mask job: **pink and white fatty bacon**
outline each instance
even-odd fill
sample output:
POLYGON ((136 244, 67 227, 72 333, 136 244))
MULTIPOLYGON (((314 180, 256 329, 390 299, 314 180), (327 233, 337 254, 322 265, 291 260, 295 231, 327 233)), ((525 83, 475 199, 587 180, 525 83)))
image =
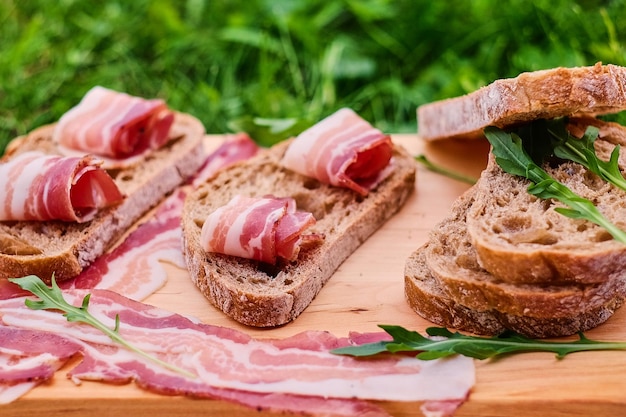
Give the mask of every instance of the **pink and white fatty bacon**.
POLYGON ((275 264, 278 258, 289 260, 296 260, 302 244, 310 245, 323 240, 323 236, 316 234, 303 234, 304 230, 315 224, 316 220, 311 213, 296 210, 296 201, 292 198, 278 198, 270 196, 262 197, 245 197, 238 194, 225 205, 220 207, 208 216, 202 228, 201 237, 201 245, 208 252, 213 252, 275 264))
POLYGON ((79 104, 68 111, 58 120, 53 133, 53 140, 65 149, 95 154, 101 157, 122 159, 137 155, 152 149, 158 149, 169 140, 169 132, 174 120, 174 114, 162 99, 146 99, 111 90, 97 85, 87 92, 79 104))
MULTIPOLYGON (((452 410, 464 401, 474 383, 474 367, 471 359, 460 356, 434 361, 422 361, 408 356, 391 356, 365 360, 332 354, 329 350, 352 342, 346 338, 337 338, 326 332, 306 332, 281 340, 258 340, 235 330, 203 324, 176 314, 128 299, 110 291, 93 290, 90 300, 89 311, 101 321, 114 327, 117 315, 120 320, 119 332, 127 341, 165 362, 183 369, 196 377, 186 376, 142 358, 112 342, 98 330, 81 323, 69 322, 58 312, 27 309, 22 298, 0 301, 0 335, 11 331, 11 337, 1 337, 0 356, 16 363, 39 362, 41 367, 25 365, 17 376, 8 371, 0 374, 0 384, 6 388, 21 383, 46 380, 65 358, 80 354, 84 359, 67 374, 74 380, 92 380, 117 383, 133 381, 148 390, 171 395, 184 395, 233 401, 251 407, 275 411, 307 412, 313 415, 387 415, 385 411, 368 400, 422 402, 424 410, 452 410), (41 351, 24 348, 33 335, 48 340, 49 357, 43 359, 41 351)), ((65 298, 78 307, 87 293, 83 291, 65 292, 65 298)))
POLYGON ((85 222, 94 218, 99 209, 118 203, 123 199, 123 195, 107 172, 100 167, 101 162, 92 156, 76 157, 62 157, 58 155, 48 155, 33 151, 19 154, 0 165, 0 221, 21 220, 58 220, 76 222, 85 222))
POLYGON ((351 189, 364 196, 390 174, 393 147, 390 136, 373 127, 352 110, 344 107, 303 132, 294 139, 283 157, 282 164, 287 168, 304 175, 315 178, 324 183, 351 189))

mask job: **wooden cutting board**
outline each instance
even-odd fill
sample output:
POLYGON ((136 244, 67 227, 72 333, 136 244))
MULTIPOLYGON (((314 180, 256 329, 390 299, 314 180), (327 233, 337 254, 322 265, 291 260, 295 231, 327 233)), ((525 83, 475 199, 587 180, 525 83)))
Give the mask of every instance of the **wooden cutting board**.
MULTIPOLYGON (((235 328, 256 337, 286 337, 305 330, 326 330, 343 337, 350 331, 372 332, 379 331, 377 324, 394 324, 420 331, 433 325, 414 313, 405 302, 403 290, 403 272, 405 259, 427 239, 428 231, 448 213, 451 202, 470 186, 431 172, 418 165, 416 191, 397 215, 389 221, 342 264, 334 276, 303 314, 292 323, 276 329, 264 330, 244 327, 226 317, 206 301, 191 282, 185 270, 168 265, 169 278, 166 285, 144 302, 176 312, 197 317, 208 323, 235 328)), ((496 360, 476 361, 477 381, 468 401, 457 411, 457 416, 599 416, 617 416, 626 414, 626 352, 584 352, 570 355, 560 361, 551 353, 535 353, 515 355, 496 360)), ((180 416, 203 415, 252 416, 269 415, 221 401, 203 400, 155 395, 144 391, 132 384, 120 386, 85 381, 79 386, 66 379, 66 368, 56 374, 52 383, 39 386, 17 401, 0 407, 0 416, 82 416, 87 415, 110 416, 150 416, 155 415, 180 416)), ((426 145, 415 135, 394 135, 394 141, 403 145, 415 155, 424 153, 433 161, 456 171, 477 177, 485 165, 488 152, 487 142, 448 142, 426 145)), ((626 341, 626 309, 621 309, 606 324, 586 333, 589 338, 626 341)), ((384 407, 394 416, 420 416, 419 408, 413 403, 384 403, 384 407)), ((220 136, 207 136, 207 147, 214 148, 224 139, 220 136)))

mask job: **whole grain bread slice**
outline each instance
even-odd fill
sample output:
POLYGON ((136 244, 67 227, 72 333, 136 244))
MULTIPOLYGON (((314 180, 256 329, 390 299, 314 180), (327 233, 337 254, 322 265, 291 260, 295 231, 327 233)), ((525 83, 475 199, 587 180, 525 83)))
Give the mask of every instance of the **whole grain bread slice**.
POLYGON ((386 221, 401 208, 415 187, 416 166, 413 157, 400 147, 395 145, 392 162, 394 172, 364 198, 345 188, 330 186, 282 167, 279 162, 290 143, 288 139, 248 160, 234 165, 218 173, 186 198, 182 217, 183 239, 183 251, 192 280, 211 303, 238 322, 255 327, 270 327, 282 325, 293 320, 307 307, 343 261, 386 221), (208 214, 226 203, 237 194, 252 196, 274 195, 278 197, 293 197, 299 209, 313 213, 318 222, 307 231, 324 234, 325 238, 321 245, 302 250, 296 262, 269 265, 251 260, 214 253, 207 253, 200 245, 201 228, 208 214))
POLYGON ((501 312, 495 309, 487 310, 476 310, 463 305, 449 296, 439 280, 435 277, 427 266, 424 252, 427 247, 421 247, 410 255, 405 266, 405 297, 410 307, 419 315, 425 319, 438 325, 482 335, 495 335, 500 334, 506 330, 510 330, 531 338, 546 338, 566 336, 591 329, 607 321, 623 303, 623 297, 613 296, 600 306, 568 316, 539 318, 523 315, 518 315, 501 312))
POLYGON ((405 267, 405 293, 408 303, 418 314, 435 323, 479 334, 496 334, 508 329, 532 337, 553 337, 569 335, 595 327, 608 319, 622 303, 626 295, 626 273, 615 274, 603 284, 575 285, 517 285, 504 282, 490 274, 479 266, 465 226, 465 218, 476 194, 476 187, 473 187, 456 201, 449 216, 436 225, 430 234, 428 242, 408 258, 405 267))
MULTIPOLYGON (((554 211, 558 207, 565 207, 561 202, 540 199, 526 192, 529 183, 526 179, 505 173, 497 164, 494 156, 490 155, 487 167, 483 172, 477 184, 475 200, 467 215, 467 229, 477 253, 479 264, 490 273, 507 282, 521 284, 576 283, 585 284, 606 282, 612 274, 619 273, 626 268, 626 245, 614 239, 604 228, 584 219, 572 219, 554 211)), ((544 163, 544 169, 554 178, 566 185, 579 195, 592 201, 602 214, 620 228, 626 231, 626 192, 600 178, 581 165, 572 162, 544 163)), ((584 131, 587 125, 593 124, 601 130, 595 144, 598 156, 606 161, 616 145, 621 145, 620 166, 623 171, 626 166, 626 156, 623 151, 626 140, 626 127, 590 118, 572 120, 574 130, 584 131)))
MULTIPOLYGON (((207 159, 203 142, 205 131, 202 123, 191 115, 176 113, 175 121, 170 133, 172 139, 167 145, 143 158, 130 167, 109 171, 121 191, 126 197, 121 204, 101 211, 93 220, 85 223, 75 223, 56 221, 10 221, 0 222, 0 278, 18 277, 34 274, 49 283, 53 273, 57 282, 75 277, 87 266, 114 244, 135 223, 169 193, 193 175, 207 159)), ((4 158, 9 158, 22 152, 37 150, 52 154, 59 152, 52 140, 53 125, 47 125, 12 141, 4 158)))
POLYGON ((466 95, 430 103, 417 107, 418 134, 425 140, 482 138, 484 127, 492 125, 501 128, 543 118, 547 119, 578 114, 588 114, 593 115, 615 113, 626 109, 626 68, 614 65, 598 63, 594 66, 567 68, 557 68, 523 73, 514 78, 501 79, 466 95))

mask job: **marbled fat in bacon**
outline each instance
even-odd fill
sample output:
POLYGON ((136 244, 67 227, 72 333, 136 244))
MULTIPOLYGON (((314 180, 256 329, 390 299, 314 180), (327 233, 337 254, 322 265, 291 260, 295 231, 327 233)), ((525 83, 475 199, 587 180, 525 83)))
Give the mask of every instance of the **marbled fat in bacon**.
MULTIPOLYGON (((43 331, 68 340, 67 346, 76 346, 85 359, 68 373, 73 380, 95 380, 119 383, 133 380, 142 387, 159 393, 221 399, 277 411, 305 411, 313 415, 328 413, 328 401, 347 416, 365 410, 377 410, 374 406, 369 407, 365 400, 426 402, 434 405, 460 403, 466 398, 475 378, 472 359, 460 356, 431 361, 422 361, 406 356, 386 356, 365 360, 331 354, 328 349, 346 345, 350 340, 335 337, 326 332, 308 332, 277 341, 256 339, 235 330, 203 324, 177 314, 136 302, 109 291, 94 290, 90 299, 89 311, 106 325, 114 326, 116 315, 120 320, 119 332, 126 340, 164 361, 194 374, 193 378, 167 369, 118 346, 97 330, 81 323, 69 322, 58 312, 27 309, 22 298, 0 301, 0 321, 2 325, 26 331, 43 331)), ((86 292, 70 291, 64 297, 75 305, 79 306, 86 292)), ((16 338, 8 338, 9 349, 16 338)), ((381 409, 373 415, 385 415, 381 409)), ((23 349, 18 342, 15 351, 23 349)))
POLYGON ((105 170, 100 168, 100 161, 91 156, 77 157, 62 157, 58 155, 48 155, 33 151, 20 154, 0 165, 0 221, 17 220, 59 220, 77 222, 85 222, 91 220, 100 209, 120 202, 124 198, 114 181, 105 170))
MULTIPOLYGON (((297 259, 304 230, 315 224, 315 219, 311 213, 297 211, 295 200, 291 198, 276 198, 271 196, 261 197, 245 197, 238 194, 224 206, 220 207, 208 216, 202 228, 201 237, 201 245, 208 252, 213 252, 275 264, 278 258, 289 260, 297 259)), ((322 236, 314 235, 316 240, 321 241, 322 236)))
POLYGON ((145 99, 97 86, 87 92, 79 104, 64 114, 59 120, 54 129, 53 138, 55 142, 68 149, 78 150, 104 157, 121 159, 136 155, 150 149, 158 149, 169 140, 169 132, 174 120, 174 114, 162 99, 145 99))
POLYGON ((298 135, 289 146, 282 160, 284 166, 301 174, 318 179, 321 182, 351 189, 364 196, 391 173, 390 161, 392 157, 393 145, 389 136, 376 129, 350 109, 344 108, 331 115, 298 135))

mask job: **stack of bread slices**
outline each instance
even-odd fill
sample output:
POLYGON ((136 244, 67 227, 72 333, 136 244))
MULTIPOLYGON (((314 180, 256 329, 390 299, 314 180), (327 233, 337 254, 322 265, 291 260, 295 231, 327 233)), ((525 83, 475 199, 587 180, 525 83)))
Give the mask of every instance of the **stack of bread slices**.
MULTIPOLYGON (((434 227, 426 243, 409 256, 405 269, 405 293, 410 306, 420 315, 437 324, 478 334, 498 334, 507 330, 538 338, 570 335, 593 328, 609 319, 626 299, 626 244, 617 241, 603 228, 584 219, 574 219, 558 213, 555 208, 565 206, 556 200, 538 198, 528 193, 529 180, 505 173, 491 153, 487 166, 476 183, 454 203, 449 214, 434 227)), ((568 117, 570 132, 578 138, 588 125, 595 125, 600 131, 595 146, 598 157, 606 161, 616 146, 622 147, 618 165, 623 172, 626 167, 626 128, 615 123, 602 121, 595 115, 626 110, 626 68, 597 64, 591 67, 559 68, 522 74, 515 78, 499 80, 465 96, 428 104, 418 108, 419 135, 425 140, 440 140, 448 138, 480 138, 485 127, 494 125, 504 130, 540 119, 568 117)), ((626 231, 626 192, 606 182, 576 162, 553 160, 542 167, 553 177, 581 196, 592 201, 605 217, 621 229, 626 231)))

